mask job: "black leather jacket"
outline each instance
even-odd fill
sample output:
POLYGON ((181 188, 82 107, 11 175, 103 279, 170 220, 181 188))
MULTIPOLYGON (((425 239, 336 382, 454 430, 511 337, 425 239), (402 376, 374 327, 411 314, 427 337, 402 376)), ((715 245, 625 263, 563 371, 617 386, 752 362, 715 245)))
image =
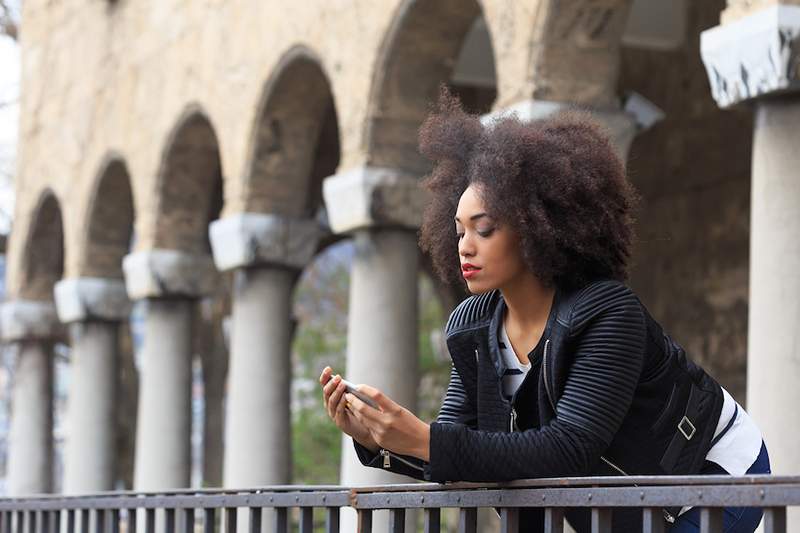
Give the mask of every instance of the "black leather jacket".
POLYGON ((440 414, 431 427, 429 463, 383 450, 379 457, 355 443, 361 463, 432 481, 468 481, 491 482, 527 478, 635 474, 692 474, 700 471, 719 418, 723 402, 720 386, 699 367, 687 360, 684 350, 664 334, 632 291, 617 281, 599 281, 571 293, 558 292, 553 307, 552 325, 546 332, 541 371, 538 376, 528 375, 513 399, 513 406, 501 396, 502 361, 496 340, 505 305, 498 290, 468 298, 453 311, 446 326, 447 344, 453 363, 450 382, 440 414))

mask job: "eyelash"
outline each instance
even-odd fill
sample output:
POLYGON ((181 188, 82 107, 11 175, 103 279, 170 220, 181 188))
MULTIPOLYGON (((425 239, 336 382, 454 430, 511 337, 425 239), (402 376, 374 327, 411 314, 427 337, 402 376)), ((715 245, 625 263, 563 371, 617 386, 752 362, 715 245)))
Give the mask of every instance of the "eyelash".
MULTIPOLYGON (((493 228, 483 232, 479 231, 477 232, 480 237, 486 238, 490 237, 495 230, 495 228, 493 228)), ((464 233, 456 233, 457 238, 460 240, 464 235, 464 233)))

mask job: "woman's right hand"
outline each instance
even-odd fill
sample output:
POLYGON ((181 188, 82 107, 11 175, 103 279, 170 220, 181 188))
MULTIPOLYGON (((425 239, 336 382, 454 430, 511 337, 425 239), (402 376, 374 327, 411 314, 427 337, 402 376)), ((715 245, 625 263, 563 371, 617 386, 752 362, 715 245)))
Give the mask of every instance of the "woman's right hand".
POLYGON ((319 380, 323 390, 323 399, 326 410, 329 416, 340 430, 350 436, 375 454, 381 448, 375 442, 368 431, 347 408, 345 397, 346 387, 339 374, 333 376, 331 367, 326 367, 320 376, 319 380))

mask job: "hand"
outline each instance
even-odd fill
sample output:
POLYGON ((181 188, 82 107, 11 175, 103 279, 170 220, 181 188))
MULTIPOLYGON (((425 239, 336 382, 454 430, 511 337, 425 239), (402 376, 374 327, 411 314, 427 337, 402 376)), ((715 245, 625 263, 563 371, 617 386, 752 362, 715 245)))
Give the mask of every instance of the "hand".
POLYGON ((350 410, 361 425, 367 429, 372 439, 379 447, 388 449, 396 453, 413 456, 429 462, 430 454, 430 426, 418 418, 408 410, 393 401, 377 389, 366 385, 360 385, 358 390, 379 405, 379 410, 371 407, 352 394, 346 392, 345 399, 350 405, 350 410))
POLYGON ((326 367, 320 376, 319 380, 323 390, 323 401, 328 414, 338 428, 374 453, 378 451, 380 447, 375 443, 366 427, 361 424, 347 407, 347 403, 343 397, 346 388, 339 375, 332 376, 332 371, 331 367, 326 367))

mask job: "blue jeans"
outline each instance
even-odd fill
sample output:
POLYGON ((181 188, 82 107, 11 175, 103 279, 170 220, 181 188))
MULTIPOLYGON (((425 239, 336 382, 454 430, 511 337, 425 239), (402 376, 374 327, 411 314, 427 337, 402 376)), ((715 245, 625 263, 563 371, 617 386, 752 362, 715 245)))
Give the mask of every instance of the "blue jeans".
MULTIPOLYGON (((723 510, 723 533, 752 533, 758 526, 762 518, 763 510, 759 508, 730 507, 723 510)), ((693 508, 680 516, 670 529, 668 533, 695 533, 700 531, 700 508, 693 508)), ((756 460, 746 472, 748 474, 767 474, 771 473, 768 453, 764 442, 756 460)), ((707 460, 700 474, 706 475, 723 474, 729 474, 721 466, 707 460)))

